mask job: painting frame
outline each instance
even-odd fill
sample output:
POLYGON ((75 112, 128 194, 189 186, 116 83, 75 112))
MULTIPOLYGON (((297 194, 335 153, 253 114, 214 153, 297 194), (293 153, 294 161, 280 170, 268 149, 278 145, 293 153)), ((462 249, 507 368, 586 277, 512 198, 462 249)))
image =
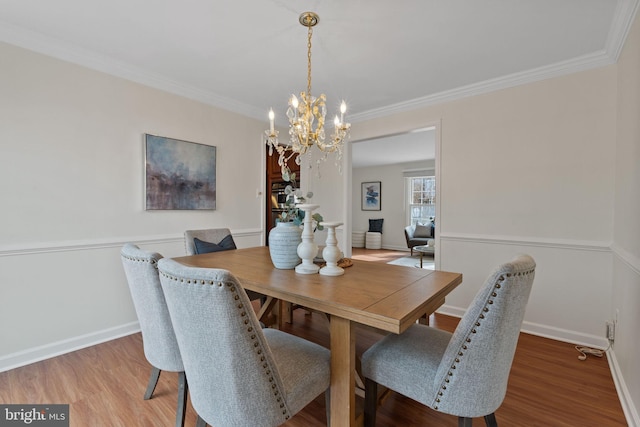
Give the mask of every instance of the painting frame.
POLYGON ((166 210, 216 210, 216 173, 217 151, 215 146, 144 133, 144 185, 145 193, 144 200, 145 210, 149 211, 166 210))
POLYGON ((368 181, 361 183, 361 211, 381 211, 381 181, 368 181))

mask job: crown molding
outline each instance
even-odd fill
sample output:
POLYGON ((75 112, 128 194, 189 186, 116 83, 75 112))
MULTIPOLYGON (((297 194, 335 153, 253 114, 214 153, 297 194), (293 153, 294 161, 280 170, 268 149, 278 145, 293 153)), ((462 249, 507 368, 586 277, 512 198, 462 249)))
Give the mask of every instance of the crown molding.
POLYGON ((260 120, 264 120, 265 112, 257 108, 194 86, 187 85, 164 76, 114 59, 110 57, 92 52, 44 35, 40 33, 27 30, 0 20, 0 41, 30 50, 127 80, 200 102, 229 111, 260 120))
MULTIPOLYGON (((638 9, 640 0, 618 0, 611 27, 604 50, 565 61, 457 88, 395 104, 350 115, 350 121, 354 123, 426 107, 546 79, 613 64, 617 61, 638 9)), ((115 76, 200 102, 258 120, 264 120, 264 111, 260 109, 194 86, 187 85, 166 77, 81 48, 73 47, 59 40, 0 21, 0 40, 18 46, 115 76)))
POLYGON ((350 115, 349 119, 353 123, 378 118, 461 99, 488 93, 499 90, 544 80, 594 68, 610 65, 615 62, 604 49, 597 52, 554 64, 504 76, 422 97, 384 107, 350 115))
POLYGON ((638 0, 618 0, 617 6, 614 15, 607 40, 606 46, 606 50, 614 62, 617 62, 622 51, 626 39, 633 23, 639 7, 640 1, 638 0))

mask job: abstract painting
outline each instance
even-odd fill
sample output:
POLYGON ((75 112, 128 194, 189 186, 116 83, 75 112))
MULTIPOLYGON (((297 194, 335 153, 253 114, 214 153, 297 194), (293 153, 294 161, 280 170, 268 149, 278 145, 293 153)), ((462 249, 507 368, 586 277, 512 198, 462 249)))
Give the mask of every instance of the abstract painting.
POLYGON ((364 182, 361 184, 362 200, 362 205, 361 210, 368 211, 381 211, 381 181, 376 181, 374 182, 364 182))
POLYGON ((145 134, 146 186, 146 210, 216 210, 216 147, 159 136, 145 134))

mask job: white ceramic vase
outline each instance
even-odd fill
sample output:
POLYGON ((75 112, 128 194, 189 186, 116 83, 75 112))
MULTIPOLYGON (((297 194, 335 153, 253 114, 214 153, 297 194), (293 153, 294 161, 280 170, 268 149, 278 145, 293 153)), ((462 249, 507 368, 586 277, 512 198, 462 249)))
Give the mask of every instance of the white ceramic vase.
POLYGON ((291 222, 277 222, 275 227, 269 233, 269 250, 272 262, 277 269, 293 269, 302 261, 298 255, 297 248, 301 241, 301 235, 302 231, 299 226, 291 222))

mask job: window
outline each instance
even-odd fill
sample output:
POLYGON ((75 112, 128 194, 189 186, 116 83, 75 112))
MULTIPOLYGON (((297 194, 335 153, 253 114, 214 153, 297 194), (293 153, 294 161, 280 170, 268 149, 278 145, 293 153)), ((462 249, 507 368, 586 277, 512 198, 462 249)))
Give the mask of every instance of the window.
POLYGON ((425 224, 435 219, 436 187, 435 176, 421 176, 419 177, 411 177, 407 178, 408 198, 409 225, 413 225, 417 223, 425 224))

